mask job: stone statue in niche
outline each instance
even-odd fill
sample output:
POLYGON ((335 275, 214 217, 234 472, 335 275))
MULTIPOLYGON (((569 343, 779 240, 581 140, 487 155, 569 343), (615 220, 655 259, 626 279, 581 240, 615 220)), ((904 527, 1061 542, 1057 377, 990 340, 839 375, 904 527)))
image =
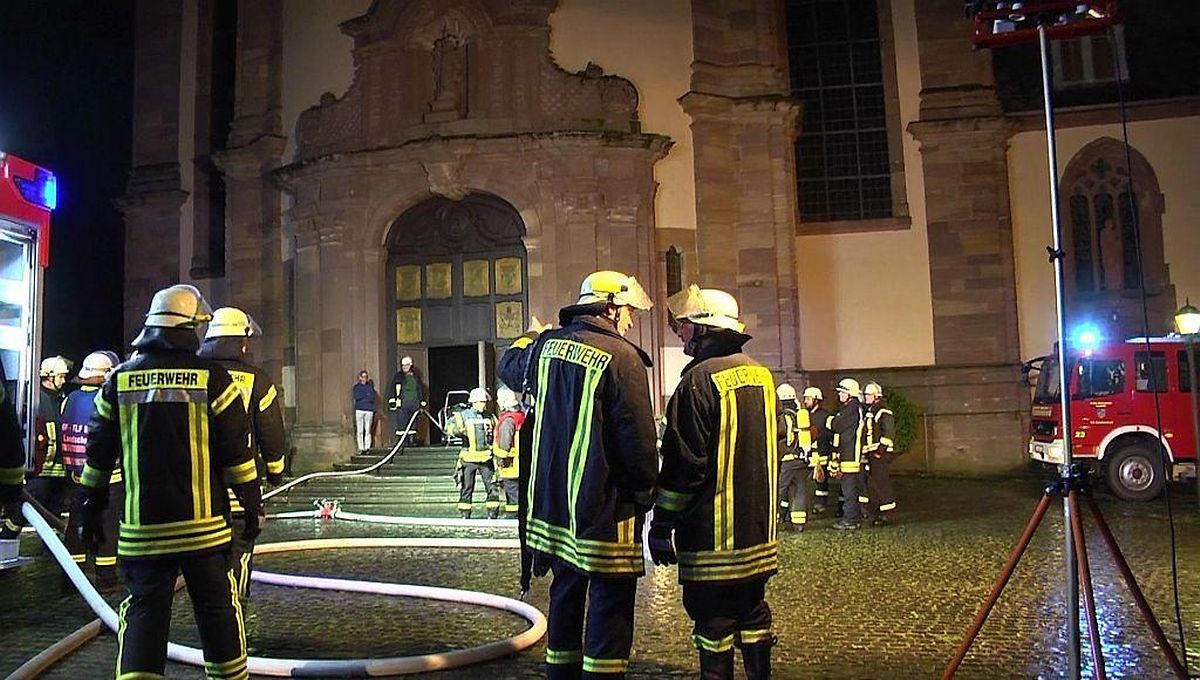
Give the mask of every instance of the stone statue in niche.
POLYGON ((433 44, 432 56, 433 78, 433 99, 429 104, 429 111, 425 116, 425 122, 441 122, 460 119, 466 116, 467 88, 467 42, 443 29, 442 35, 433 44))

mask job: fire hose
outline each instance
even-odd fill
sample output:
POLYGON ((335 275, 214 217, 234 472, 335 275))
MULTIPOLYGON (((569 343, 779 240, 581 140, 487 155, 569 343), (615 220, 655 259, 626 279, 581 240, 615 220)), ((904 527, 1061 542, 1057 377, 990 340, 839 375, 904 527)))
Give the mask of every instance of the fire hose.
MULTIPOLYGON (((340 660, 249 657, 248 666, 251 674, 281 677, 305 677, 328 676, 353 677, 407 674, 459 667, 491 660, 521 651, 536 643, 546 633, 547 621, 540 611, 524 602, 496 595, 457 589, 281 574, 255 570, 252 580, 272 585, 430 599, 488 607, 516 614, 529 621, 529 627, 518 635, 474 647, 430 654, 401 657, 349 659, 340 660)), ((324 549, 418 547, 491 549, 518 547, 517 541, 509 539, 465 539, 350 538, 346 539, 316 539, 257 545, 254 553, 263 554, 324 549)), ((119 628, 118 616, 87 579, 50 526, 27 502, 22 505, 22 512, 88 604, 106 626, 115 632, 119 628)), ((203 667, 202 650, 169 642, 167 657, 174 661, 203 667)))

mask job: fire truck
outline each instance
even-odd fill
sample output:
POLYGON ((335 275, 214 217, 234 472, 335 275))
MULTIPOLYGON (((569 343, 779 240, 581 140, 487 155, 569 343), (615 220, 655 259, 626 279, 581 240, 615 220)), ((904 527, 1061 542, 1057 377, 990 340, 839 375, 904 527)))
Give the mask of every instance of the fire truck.
POLYGON ((37 374, 41 342, 43 273, 49 262, 50 217, 57 204, 57 181, 53 172, 0 150, 0 355, 8 394, 12 397, 25 433, 25 450, 28 457, 33 450, 33 423, 39 389, 37 374))
MULTIPOLYGON (((1195 475, 1197 456, 1190 389, 1194 389, 1184 340, 1177 336, 1160 338, 1134 338, 1121 342, 1097 345, 1090 350, 1068 354, 1071 421, 1069 431, 1074 461, 1091 466, 1104 480, 1113 493, 1124 500, 1145 501, 1159 496, 1169 478, 1195 475)), ((1063 438, 1057 353, 1043 357, 1033 398, 1029 455, 1035 461, 1058 465, 1063 463, 1063 438)))

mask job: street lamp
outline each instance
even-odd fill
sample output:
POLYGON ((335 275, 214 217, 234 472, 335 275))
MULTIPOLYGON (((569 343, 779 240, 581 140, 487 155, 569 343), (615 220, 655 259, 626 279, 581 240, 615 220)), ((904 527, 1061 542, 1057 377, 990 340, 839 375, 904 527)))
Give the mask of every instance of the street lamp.
POLYGON ((1200 310, 1190 304, 1190 300, 1185 300, 1185 305, 1178 310, 1174 317, 1176 329, 1184 338, 1188 359, 1189 381, 1192 415, 1194 451, 1197 457, 1194 466, 1197 482, 1198 495, 1200 495, 1200 410, 1197 405, 1197 393, 1200 388, 1197 383, 1197 369, 1194 348, 1195 342, 1200 331, 1200 310))

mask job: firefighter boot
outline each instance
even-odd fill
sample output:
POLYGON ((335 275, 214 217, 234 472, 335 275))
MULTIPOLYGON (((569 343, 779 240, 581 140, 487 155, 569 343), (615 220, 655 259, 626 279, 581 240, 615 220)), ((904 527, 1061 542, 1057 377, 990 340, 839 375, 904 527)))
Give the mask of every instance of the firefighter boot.
POLYGON ((701 649, 699 653, 700 665, 700 680, 734 680, 734 653, 732 649, 721 652, 713 652, 701 649))
POLYGON ((758 643, 743 645, 741 649, 743 662, 746 673, 747 680, 768 680, 771 676, 771 649, 775 640, 766 640, 758 643))
POLYGON ((470 519, 472 514, 472 510, 466 509, 468 510, 461 510, 460 515, 462 519, 470 519))
POLYGON ((489 509, 487 513, 487 519, 499 519, 499 508, 489 509))

